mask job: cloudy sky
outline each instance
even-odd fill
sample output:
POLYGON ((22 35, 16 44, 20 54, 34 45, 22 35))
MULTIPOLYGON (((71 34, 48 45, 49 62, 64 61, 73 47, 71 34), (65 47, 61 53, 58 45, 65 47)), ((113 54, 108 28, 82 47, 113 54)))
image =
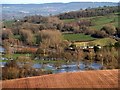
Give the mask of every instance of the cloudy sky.
POLYGON ((0 0, 0 3, 3 4, 24 4, 35 3, 39 4, 40 3, 45 3, 58 2, 65 2, 63 3, 72 2, 79 2, 83 1, 81 2, 89 1, 96 2, 94 1, 101 2, 119 2, 120 0, 0 0))

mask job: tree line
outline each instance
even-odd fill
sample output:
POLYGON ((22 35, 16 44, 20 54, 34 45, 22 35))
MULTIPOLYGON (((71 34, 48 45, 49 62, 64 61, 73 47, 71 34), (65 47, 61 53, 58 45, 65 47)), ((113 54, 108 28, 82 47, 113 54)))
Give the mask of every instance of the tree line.
POLYGON ((111 13, 119 12, 119 6, 105 6, 105 7, 91 8, 90 8, 83 10, 75 11, 64 13, 57 15, 60 19, 75 19, 85 17, 89 17, 98 16, 102 16, 107 15, 111 13))

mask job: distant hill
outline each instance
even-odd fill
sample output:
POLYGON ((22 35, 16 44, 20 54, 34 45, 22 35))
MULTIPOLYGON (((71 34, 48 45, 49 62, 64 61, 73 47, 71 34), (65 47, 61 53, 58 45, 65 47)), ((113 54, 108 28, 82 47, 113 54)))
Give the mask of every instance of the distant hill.
POLYGON ((38 15, 42 15, 47 16, 51 14, 53 15, 65 12, 74 11, 82 9, 91 8, 99 7, 108 6, 117 6, 118 4, 119 3, 105 2, 72 2, 68 3, 53 3, 37 4, 3 4, 2 7, 2 18, 4 19, 8 19, 6 20, 16 18, 21 18, 25 16, 33 15, 37 14, 38 15))

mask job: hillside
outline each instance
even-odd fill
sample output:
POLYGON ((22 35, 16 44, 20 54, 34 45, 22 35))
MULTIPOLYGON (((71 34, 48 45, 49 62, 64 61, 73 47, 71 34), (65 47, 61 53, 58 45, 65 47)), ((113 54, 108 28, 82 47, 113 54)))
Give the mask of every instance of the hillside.
POLYGON ((111 14, 103 16, 99 16, 89 17, 84 17, 76 19, 64 19, 62 20, 66 23, 78 22, 79 21, 86 20, 91 21, 92 25, 88 27, 92 28, 90 29, 95 29, 100 30, 103 26, 108 25, 109 25, 113 26, 118 27, 119 17, 120 19, 119 13, 111 13, 111 14))
POLYGON ((58 74, 48 75, 33 77, 29 77, 20 79, 8 80, 2 82, 2 85, 3 89, 6 88, 118 88, 118 70, 116 69, 112 69, 114 70, 104 70, 90 71, 76 72, 64 73, 58 74))
POLYGON ((19 18, 23 18, 24 16, 35 15, 42 15, 47 16, 51 14, 53 15, 65 12, 74 11, 82 9, 85 9, 89 7, 93 8, 97 7, 110 6, 117 6, 117 3, 107 2, 71 2, 69 3, 53 3, 37 4, 3 4, 2 7, 2 18, 8 20, 8 19, 19 18))
MULTIPOLYGON (((51 83, 59 82, 61 87, 75 87, 82 87, 82 80, 85 86, 90 73, 79 75, 74 74, 70 73, 70 78, 68 73, 66 78, 66 74, 56 74, 53 73, 71 72, 75 72, 83 70, 94 70, 119 69, 120 67, 118 63, 119 59, 119 55, 118 53, 120 45, 120 27, 118 27, 119 15, 119 10, 117 6, 106 6, 102 7, 94 8, 81 9, 77 11, 68 12, 60 14, 56 15, 52 15, 46 16, 47 14, 43 16, 39 15, 33 15, 38 13, 33 10, 42 11, 42 8, 38 8, 39 4, 37 6, 29 3, 27 9, 25 9, 26 4, 21 7, 21 4, 17 5, 10 5, 3 7, 8 10, 15 10, 14 12, 10 11, 8 16, 14 15, 14 14, 20 16, 21 14, 23 18, 19 19, 14 16, 12 20, 2 20, 2 41, 1 48, 5 49, 0 53, 1 57, 0 59, 2 70, 2 80, 8 80, 12 79, 25 78, 25 83, 28 83, 31 80, 30 85, 33 86, 34 79, 32 82, 31 77, 29 81, 28 77, 37 76, 41 76, 39 81, 41 86, 48 87, 49 85, 46 86, 46 81, 42 80, 44 79, 50 81, 51 83), (46 75, 48 74, 54 74, 51 78, 42 77, 42 75, 46 75), (76 82, 74 86, 74 83, 68 83, 71 81, 76 82), (81 81, 78 85, 77 81, 81 81), (85 82, 81 79, 84 78, 85 82), (32 9, 31 7, 37 7, 32 9), (16 10, 19 13, 16 14, 16 10), (55 75, 61 75, 58 77, 55 75), (80 76, 86 76, 85 78, 80 76), (64 81, 66 84, 64 86, 64 81), (19 10, 23 10, 21 11, 19 12, 19 10), (54 82, 54 80, 58 80, 56 81, 54 82), (32 13, 29 12, 32 11, 32 13), (45 86, 44 85, 45 81, 45 86)), ((43 9, 43 11, 49 10, 49 14, 53 12, 58 8, 62 9, 60 3, 55 4, 56 9, 52 8, 54 4, 47 4, 48 6, 43 9)), ((98 84, 102 81, 97 78, 96 83, 98 84)), ((94 83, 90 80, 88 86, 94 83)), ((11 18, 6 16, 5 15, 6 19, 11 18)), ((77 3, 73 2, 77 7, 77 3)), ((10 87, 13 85, 11 81, 10 87)), ((103 81, 104 86, 106 81, 103 81)), ((62 11, 58 9, 59 13, 62 11)), ((39 86, 39 83, 36 85, 34 86, 39 86)), ((59 87, 58 85, 59 83, 55 86, 59 87)), ((9 87, 9 83, 8 85, 5 87, 9 87)), ((100 77, 95 75, 93 75, 93 76, 100 77)), ((37 79, 38 81, 39 77, 35 79, 37 79)), ((19 82, 24 83, 24 81, 19 82)), ((27 86, 28 88, 28 84, 25 84, 27 86)), ((44 7, 44 4, 41 5, 44 7)), ((92 76, 89 78, 93 78, 92 76)), ((18 85, 20 85, 18 81, 18 85)), ((16 84, 16 80, 15 82, 14 83, 16 84)), ((2 13, 5 14, 5 12, 2 13)), ((109 78, 108 81, 109 83, 109 78)))
MULTIPOLYGON (((117 32, 118 22, 119 16, 119 12, 115 13, 111 13, 107 15, 103 16, 84 17, 83 17, 76 19, 66 19, 60 20, 59 18, 53 17, 34 16, 32 16, 25 17, 21 20, 17 22, 16 22, 13 20, 8 21, 4 21, 5 26, 9 28, 13 28, 15 32, 16 30, 17 32, 17 28, 19 25, 19 30, 23 28, 30 30, 33 32, 34 40, 35 38, 34 43, 36 43, 35 39, 36 40, 37 40, 36 36, 40 30, 49 29, 56 29, 56 27, 59 31, 63 32, 62 35, 62 36, 64 40, 73 41, 80 41, 86 42, 84 41, 89 41, 96 40, 92 42, 89 43, 93 43, 95 45, 100 45, 102 46, 109 45, 109 43, 115 44, 113 43, 117 42, 111 38, 108 38, 108 34, 111 35, 105 31, 106 32, 102 32, 101 30, 104 26, 108 26, 116 32, 117 32), (94 35, 98 35, 98 37, 96 36, 94 35), (50 22, 53 21, 55 22, 50 22), (27 20, 27 24, 26 22, 27 20), (70 33, 71 32, 73 33, 70 33)), ((14 35, 13 37, 16 39, 22 40, 21 38, 21 34, 19 35, 14 35)), ((106 11, 109 7, 105 7, 104 11, 105 10, 106 11)), ((118 34, 116 33, 112 35, 113 37, 118 34)), ((79 46, 79 42, 77 42, 77 46, 79 46)), ((117 7, 112 7, 115 8, 117 7)), ((89 12, 92 10, 88 11, 89 12)))

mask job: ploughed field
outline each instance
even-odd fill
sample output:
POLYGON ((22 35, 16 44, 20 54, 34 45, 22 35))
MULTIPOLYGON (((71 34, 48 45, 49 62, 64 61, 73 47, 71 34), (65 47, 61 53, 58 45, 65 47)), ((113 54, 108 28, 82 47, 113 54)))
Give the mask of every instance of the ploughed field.
POLYGON ((2 81, 1 84, 2 82, 2 87, 5 88, 118 88, 118 70, 116 69, 112 69, 114 70, 102 70, 90 71, 74 72, 65 73, 55 74, 39 76, 34 77, 30 77, 19 79, 10 80, 2 81))

